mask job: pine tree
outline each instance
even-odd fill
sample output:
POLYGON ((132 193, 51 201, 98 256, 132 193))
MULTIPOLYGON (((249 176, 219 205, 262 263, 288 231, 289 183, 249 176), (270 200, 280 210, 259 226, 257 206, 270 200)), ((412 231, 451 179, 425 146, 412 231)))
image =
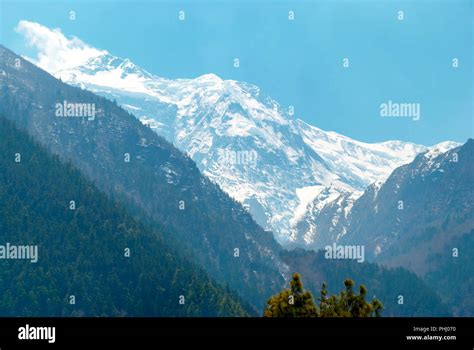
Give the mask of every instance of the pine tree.
POLYGON ((312 294, 308 291, 304 290, 300 275, 295 272, 290 283, 290 289, 287 289, 269 299, 264 313, 264 317, 318 317, 317 308, 314 303, 312 294))
POLYGON ((290 282, 290 289, 283 290, 282 292, 270 298, 264 311, 264 317, 379 317, 383 308, 382 304, 379 300, 375 299, 370 303, 366 301, 366 297, 367 291, 365 285, 360 285, 358 295, 353 292, 354 281, 350 279, 344 280, 345 289, 337 295, 328 296, 327 286, 324 282, 320 292, 319 307, 315 305, 312 294, 308 291, 304 290, 300 275, 296 272, 290 282))

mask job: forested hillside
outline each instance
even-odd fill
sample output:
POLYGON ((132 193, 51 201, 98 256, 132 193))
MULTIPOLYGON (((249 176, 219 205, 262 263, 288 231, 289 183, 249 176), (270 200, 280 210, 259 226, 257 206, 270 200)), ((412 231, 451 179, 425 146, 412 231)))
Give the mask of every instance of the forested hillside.
POLYGON ((180 243, 182 252, 189 256, 196 265, 203 267, 211 277, 224 285, 228 285, 253 306, 256 313, 263 307, 268 295, 277 291, 284 285, 285 268, 278 257, 281 248, 274 239, 272 233, 262 230, 243 207, 202 174, 192 160, 116 104, 89 91, 67 85, 0 45, 0 68, 3 72, 0 76, 0 112, 26 130, 37 141, 64 160, 69 161, 101 190, 110 195, 126 199, 146 213, 155 228, 161 225, 166 228, 165 239, 180 243), (80 117, 56 117, 55 105, 66 102, 93 105, 97 113, 94 120, 80 117))
POLYGON ((17 130, 12 122, 0 117, 0 245, 30 245, 38 247, 38 261, 14 259, 0 259, 0 316, 243 316, 248 315, 234 293, 211 280, 204 271, 182 258, 175 250, 164 243, 161 235, 131 218, 121 206, 110 200, 85 178, 70 164, 64 164, 56 157, 52 157, 25 133, 17 130))

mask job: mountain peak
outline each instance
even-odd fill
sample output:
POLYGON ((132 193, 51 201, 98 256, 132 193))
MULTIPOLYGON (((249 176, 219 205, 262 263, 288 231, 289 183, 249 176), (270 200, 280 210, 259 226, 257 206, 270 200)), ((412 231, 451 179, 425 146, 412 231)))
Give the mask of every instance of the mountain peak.
POLYGON ((207 73, 207 74, 202 75, 194 79, 194 81, 205 82, 210 82, 214 83, 217 82, 219 83, 223 81, 220 77, 215 74, 211 73, 207 73))

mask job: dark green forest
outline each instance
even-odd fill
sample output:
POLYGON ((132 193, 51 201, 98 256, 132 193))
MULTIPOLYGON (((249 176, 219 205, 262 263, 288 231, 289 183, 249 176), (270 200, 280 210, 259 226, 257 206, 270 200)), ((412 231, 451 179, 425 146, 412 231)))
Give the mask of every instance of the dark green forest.
POLYGON ((160 233, 154 231, 133 219, 120 205, 110 200, 85 178, 70 164, 64 164, 55 156, 51 156, 25 133, 16 129, 13 123, 0 118, 0 244, 37 245, 39 258, 37 264, 26 260, 0 259, 0 315, 5 316, 244 316, 248 313, 236 295, 227 288, 221 287, 208 277, 205 272, 181 257, 175 249, 164 243, 160 233), (75 200, 76 209, 70 210, 70 200, 75 200), (14 160, 19 153, 21 157, 20 163, 14 160), (71 305, 72 295, 76 302, 71 305))

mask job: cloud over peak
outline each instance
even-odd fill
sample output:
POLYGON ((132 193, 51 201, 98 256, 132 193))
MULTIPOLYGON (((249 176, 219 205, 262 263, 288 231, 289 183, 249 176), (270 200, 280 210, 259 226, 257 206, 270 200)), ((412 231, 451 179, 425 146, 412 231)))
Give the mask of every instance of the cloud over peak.
POLYGON ((64 69, 72 68, 81 65, 91 58, 107 53, 107 51, 99 50, 88 45, 75 36, 68 38, 63 34, 59 28, 51 29, 35 22, 21 20, 16 27, 15 31, 24 37, 28 44, 36 49, 37 53, 35 58, 30 59, 37 65, 50 73, 54 73, 64 69))

